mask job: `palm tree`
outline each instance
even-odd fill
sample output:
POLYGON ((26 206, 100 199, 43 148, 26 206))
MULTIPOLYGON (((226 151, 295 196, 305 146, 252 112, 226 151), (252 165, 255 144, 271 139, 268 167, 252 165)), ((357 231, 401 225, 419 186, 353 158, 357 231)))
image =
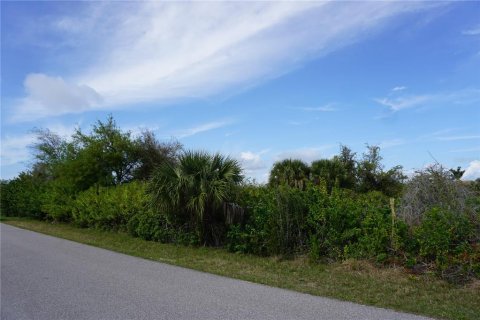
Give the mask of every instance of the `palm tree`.
POLYGON ((305 188, 305 183, 309 178, 310 169, 308 165, 302 161, 297 159, 287 159, 275 163, 270 173, 269 184, 273 186, 282 185, 287 185, 301 189, 305 188))
POLYGON ((187 224, 198 233, 201 241, 206 244, 219 244, 225 231, 222 204, 233 199, 235 187, 242 181, 241 168, 237 161, 219 154, 212 155, 202 151, 187 151, 179 157, 178 164, 164 163, 154 172, 149 188, 153 203, 159 209, 168 214, 174 223, 187 224))

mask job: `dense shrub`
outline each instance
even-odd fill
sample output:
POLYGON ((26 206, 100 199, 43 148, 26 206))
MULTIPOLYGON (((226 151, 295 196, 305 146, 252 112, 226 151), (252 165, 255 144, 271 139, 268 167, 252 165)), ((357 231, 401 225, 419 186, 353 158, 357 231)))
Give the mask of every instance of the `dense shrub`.
POLYGON ((335 190, 328 196, 324 190, 316 188, 310 188, 309 204, 310 208, 309 223, 311 232, 310 237, 310 254, 314 259, 324 256, 336 259, 352 257, 361 258, 384 258, 392 249, 394 238, 398 237, 396 230, 392 233, 393 224, 388 200, 385 196, 378 192, 358 195, 348 190, 335 190))
POLYGON ((187 228, 176 227, 167 221, 166 215, 160 213, 156 213, 152 210, 145 210, 137 213, 130 218, 127 224, 127 230, 132 236, 141 238, 145 240, 162 242, 163 243, 174 243, 186 245, 197 245, 201 242, 197 234, 189 232, 187 228))
POLYGON ((1 186, 1 214, 7 216, 17 216, 39 218, 45 218, 45 213, 42 209, 42 198, 45 192, 45 186, 42 180, 31 173, 22 172, 16 179, 8 181, 2 181, 1 186))
POLYGON ((419 259, 425 263, 431 263, 438 272, 446 279, 455 282, 462 281, 479 271, 480 263, 480 255, 476 222, 471 220, 471 215, 454 213, 445 209, 437 208, 432 208, 425 213, 421 223, 413 229, 414 237, 418 244, 418 251, 419 259))
POLYGON ((379 192, 357 195, 352 191, 334 189, 330 195, 326 187, 309 185, 305 191, 287 186, 274 188, 250 186, 244 189, 241 198, 247 209, 247 222, 243 225, 231 226, 228 235, 228 248, 232 251, 245 252, 268 255, 277 254, 305 253, 309 252, 312 258, 328 257, 334 259, 341 259, 351 257, 385 259, 393 250, 395 246, 401 246, 400 234, 392 219, 388 199, 379 192))
POLYGON ((264 255, 269 254, 291 254, 305 249, 307 240, 307 234, 306 225, 308 210, 304 200, 304 192, 297 188, 286 186, 280 186, 276 188, 272 188, 264 186, 249 186, 244 188, 241 197, 241 203, 247 210, 247 220, 244 226, 237 225, 231 226, 228 235, 228 246, 231 251, 246 252, 260 254, 264 255))
POLYGON ((94 187, 79 194, 73 203, 72 214, 72 221, 77 225, 83 227, 92 227, 110 230, 126 230, 129 220, 135 215, 149 210, 148 203, 148 198, 145 189, 145 184, 138 182, 129 183, 114 187, 94 187))
POLYGON ((399 212, 399 216, 411 226, 418 225, 423 220, 423 215, 433 208, 442 208, 454 214, 458 213, 460 214, 474 210, 467 204, 473 195, 466 185, 456 179, 452 173, 439 165, 434 165, 416 173, 416 175, 407 183, 399 212))

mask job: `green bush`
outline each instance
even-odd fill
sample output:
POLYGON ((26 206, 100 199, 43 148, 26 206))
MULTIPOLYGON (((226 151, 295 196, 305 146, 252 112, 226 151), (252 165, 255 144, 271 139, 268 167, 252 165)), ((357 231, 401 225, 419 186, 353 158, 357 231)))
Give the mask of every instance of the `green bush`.
POLYGON ((297 188, 286 186, 279 186, 274 188, 263 186, 248 186, 243 188, 240 198, 241 204, 247 210, 247 220, 244 226, 237 225, 231 226, 227 235, 228 243, 227 245, 229 250, 239 252, 252 253, 264 255, 281 254, 291 254, 300 251, 304 251, 307 243, 307 234, 306 225, 308 209, 305 203, 304 192, 297 188))
POLYGON ((437 208, 433 208, 426 212, 420 225, 414 229, 414 234, 419 246, 419 255, 427 261, 433 261, 437 263, 442 264, 446 261, 449 255, 460 255, 469 252, 471 248, 470 241, 473 236, 474 227, 467 215, 454 214, 448 210, 437 208))
POLYGON ((309 190, 309 200, 310 250, 310 256, 314 258, 325 256, 333 259, 356 258, 375 258, 384 260, 391 251, 395 241, 399 242, 397 228, 392 230, 393 226, 388 199, 379 192, 373 192, 366 194, 356 194, 351 191, 334 189, 330 196, 324 190, 314 187, 309 190))
POLYGON ((155 241, 163 243, 174 243, 186 245, 198 245, 200 242, 199 236, 194 233, 188 232, 187 228, 179 228, 174 226, 167 221, 167 215, 156 213, 152 210, 146 210, 137 213, 131 217, 127 224, 127 231, 133 236, 141 238, 150 241, 155 241))
POLYGON ((16 216, 37 218, 41 219, 45 217, 45 213, 42 209, 42 198, 45 191, 45 184, 40 178, 30 173, 23 172, 16 178, 9 181, 2 181, 1 186, 1 214, 7 216, 16 216))
POLYGON ((135 215, 149 210, 148 203, 148 198, 145 189, 145 184, 138 182, 129 183, 114 187, 93 187, 79 194, 73 203, 72 220, 76 225, 83 227, 93 227, 108 230, 126 230, 129 220, 135 215))

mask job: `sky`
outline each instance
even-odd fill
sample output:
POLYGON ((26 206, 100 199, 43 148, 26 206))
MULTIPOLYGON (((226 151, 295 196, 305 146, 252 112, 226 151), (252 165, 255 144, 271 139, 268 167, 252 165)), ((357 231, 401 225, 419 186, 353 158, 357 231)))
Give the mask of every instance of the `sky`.
POLYGON ((47 128, 68 139, 77 127, 87 132, 96 120, 106 120, 111 113, 119 126, 135 135, 145 129, 153 130, 161 141, 179 140, 185 148, 219 152, 239 160, 248 178, 264 183, 274 162, 287 158, 297 158, 309 163, 314 160, 331 157, 338 153, 340 144, 347 145, 360 156, 368 145, 380 145, 385 169, 402 164, 406 175, 437 162, 448 168, 463 167, 465 180, 480 178, 480 2, 340 2, 217 2, 39 1, 35 2, 1 1, 1 179, 11 179, 31 166, 35 128, 47 128))

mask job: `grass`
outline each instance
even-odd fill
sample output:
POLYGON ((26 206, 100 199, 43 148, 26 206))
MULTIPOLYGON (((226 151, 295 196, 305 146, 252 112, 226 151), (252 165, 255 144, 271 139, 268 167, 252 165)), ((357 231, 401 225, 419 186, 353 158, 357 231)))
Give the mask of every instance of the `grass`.
POLYGON ((127 234, 89 229, 81 229, 65 224, 54 224, 40 221, 10 218, 3 218, 2 222, 22 228, 143 258, 211 273, 316 295, 344 300, 439 318, 452 319, 478 319, 480 314, 480 280, 463 287, 457 287, 435 278, 431 275, 421 276, 410 275, 400 268, 379 268, 365 261, 354 260, 333 264, 314 264, 303 258, 284 260, 273 257, 269 258, 230 253, 223 249, 187 247, 146 241, 132 237, 127 234))

